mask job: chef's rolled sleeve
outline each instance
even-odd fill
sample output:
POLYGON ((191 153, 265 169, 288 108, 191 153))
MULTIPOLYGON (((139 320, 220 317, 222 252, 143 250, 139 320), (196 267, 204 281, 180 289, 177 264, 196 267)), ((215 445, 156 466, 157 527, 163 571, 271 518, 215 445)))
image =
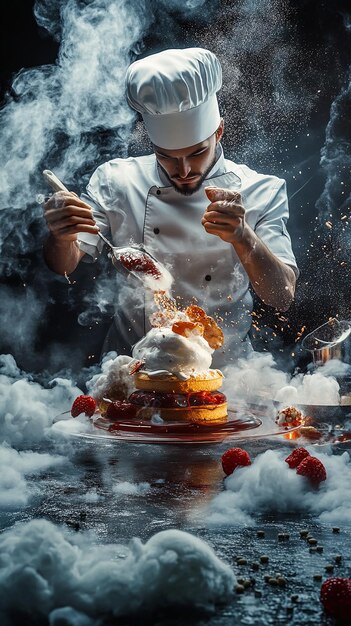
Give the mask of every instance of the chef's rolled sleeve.
MULTIPOLYGON (((78 245, 81 250, 87 254, 83 257, 85 262, 94 262, 101 253, 104 246, 104 243, 99 236, 88 233, 78 233, 78 245)), ((109 232, 109 227, 105 212, 96 203, 92 201, 91 197, 85 194, 82 194, 81 199, 92 207, 95 221, 100 230, 104 235, 108 236, 109 232)))
POLYGON ((286 187, 286 183, 283 179, 278 179, 278 184, 272 190, 271 195, 262 216, 257 222, 255 227, 255 231, 257 235, 265 244, 274 255, 294 270, 296 277, 298 277, 299 273, 292 248, 291 239, 286 226, 289 216, 288 201, 286 187))
MULTIPOLYGON (((111 192, 109 182, 109 164, 107 163, 99 167, 94 173, 87 186, 87 193, 82 194, 81 199, 92 207, 94 219, 102 234, 109 238, 111 234, 112 229, 116 230, 121 221, 119 213, 114 206, 116 198, 114 200, 114 204, 111 200, 111 192)), ((79 233, 78 238, 78 244, 81 250, 86 253, 84 260, 90 262, 95 261, 102 251, 104 243, 99 236, 88 233, 79 233)))

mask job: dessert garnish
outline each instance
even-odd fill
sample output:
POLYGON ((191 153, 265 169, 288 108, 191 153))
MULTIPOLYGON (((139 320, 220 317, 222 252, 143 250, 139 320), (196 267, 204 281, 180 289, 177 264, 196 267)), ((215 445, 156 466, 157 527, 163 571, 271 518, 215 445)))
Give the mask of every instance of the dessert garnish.
POLYGON ((248 453, 244 449, 238 448, 231 448, 224 453, 221 458, 222 466, 224 473, 228 475, 232 474, 237 467, 242 467, 251 465, 251 460, 248 453))
POLYGON ((305 477, 309 479, 309 480, 313 485, 318 486, 321 482, 326 480, 327 476, 326 470, 322 462, 318 458, 310 456, 306 456, 299 464, 296 469, 296 473, 305 477))
POLYGON ((204 335, 204 325, 198 322, 180 321, 175 321, 171 327, 172 331, 180 335, 187 337, 192 333, 198 334, 202 336, 204 335))
POLYGON ((342 443, 347 442, 351 440, 351 432, 347 432, 340 435, 334 440, 337 442, 338 442, 342 443))
POLYGON ((213 350, 215 350, 223 346, 224 340, 224 336, 223 332, 214 319, 206 314, 204 310, 200 307, 196 305, 192 305, 186 308, 185 313, 190 320, 194 322, 199 323, 204 326, 203 336, 213 350))
POLYGON ((336 577, 334 578, 330 578, 323 582, 320 593, 320 600, 326 612, 331 616, 339 620, 343 620, 346 624, 346 620, 350 620, 351 616, 351 578, 344 578, 336 577))
POLYGON ((305 419, 301 411, 299 411, 295 406, 290 406, 280 410, 275 421, 279 426, 288 427, 295 427, 304 424, 305 419))
POLYGON ((303 447, 299 447, 299 448, 294 449, 292 453, 285 459, 285 461, 289 466, 289 467, 293 469, 298 467, 302 460, 307 457, 310 456, 309 452, 304 448, 303 447))
POLYGON ((74 401, 71 408, 71 413, 72 417, 76 417, 83 413, 90 417, 95 413, 96 407, 96 402, 94 398, 90 396, 84 395, 79 395, 74 401))

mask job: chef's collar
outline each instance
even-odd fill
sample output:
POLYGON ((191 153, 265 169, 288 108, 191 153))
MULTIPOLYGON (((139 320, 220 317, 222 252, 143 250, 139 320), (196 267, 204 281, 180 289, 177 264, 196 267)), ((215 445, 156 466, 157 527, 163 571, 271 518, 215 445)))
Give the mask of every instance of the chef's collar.
MULTIPOLYGON (((219 155, 215 163, 206 177, 204 181, 202 186, 206 186, 206 181, 214 177, 225 173, 225 163, 223 151, 221 144, 219 142, 218 147, 218 153, 219 155)), ((172 186, 169 179, 163 171, 159 165, 157 159, 156 160, 157 171, 161 182, 161 186, 168 187, 172 186)))

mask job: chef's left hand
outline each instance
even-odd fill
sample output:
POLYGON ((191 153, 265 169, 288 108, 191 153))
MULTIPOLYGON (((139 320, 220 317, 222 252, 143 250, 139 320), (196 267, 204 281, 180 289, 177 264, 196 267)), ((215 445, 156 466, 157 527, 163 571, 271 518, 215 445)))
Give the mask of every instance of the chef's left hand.
POLYGON ((243 238, 246 225, 245 218, 245 210, 240 193, 233 191, 212 187, 206 187, 205 191, 208 198, 211 202, 208 206, 201 221, 207 233, 217 235, 224 241, 231 243, 240 242, 243 238))

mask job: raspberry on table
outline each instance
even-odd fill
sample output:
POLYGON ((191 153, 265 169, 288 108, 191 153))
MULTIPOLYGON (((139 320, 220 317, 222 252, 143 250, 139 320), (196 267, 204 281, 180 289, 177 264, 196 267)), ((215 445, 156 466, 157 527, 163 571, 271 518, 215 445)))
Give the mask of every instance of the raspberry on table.
POLYGON ((326 612, 333 617, 340 620, 349 620, 349 624, 351 621, 351 578, 337 578, 330 578, 323 582, 320 593, 320 600, 326 612))
POLYGON ((292 469, 297 467, 303 459, 311 455, 309 453, 304 447, 300 447, 295 449, 294 449, 292 453, 285 459, 285 461, 289 466, 292 469))
POLYGON ((231 448, 224 453, 221 458, 223 471, 227 475, 232 474, 234 470, 238 467, 242 467, 246 466, 251 465, 251 460, 248 453, 244 450, 240 448, 231 448))
POLYGON ((326 480, 327 476, 326 470, 323 464, 320 460, 315 457, 307 456, 301 462, 297 467, 296 472, 300 475, 304 476, 310 480, 312 484, 317 485, 321 482, 326 480))

